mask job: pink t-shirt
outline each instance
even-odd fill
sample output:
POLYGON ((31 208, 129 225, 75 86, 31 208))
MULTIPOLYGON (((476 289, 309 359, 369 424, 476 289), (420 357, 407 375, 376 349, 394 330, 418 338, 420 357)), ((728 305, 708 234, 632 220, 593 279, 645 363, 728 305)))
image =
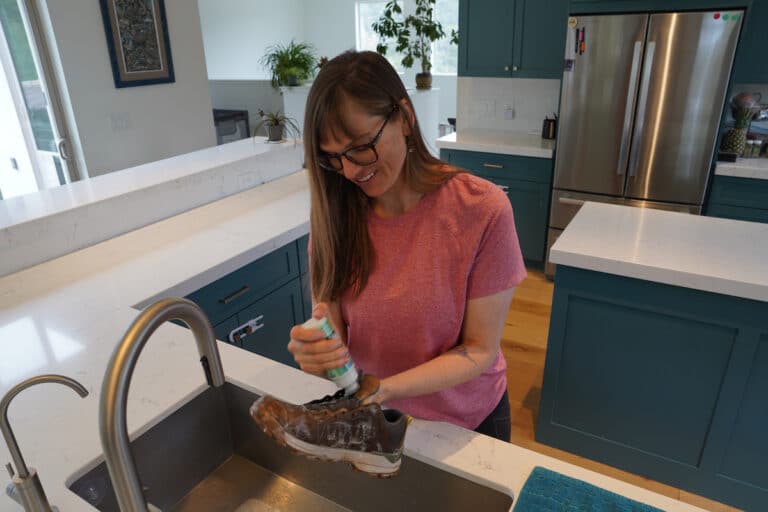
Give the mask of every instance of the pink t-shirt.
MULTIPOLYGON (((406 370, 432 359, 456 346, 459 339, 467 300, 491 295, 515 286, 525 278, 526 273, 515 229, 511 205, 506 195, 494 184, 464 172, 455 176, 438 189, 426 195, 406 213, 392 218, 380 218, 372 213, 369 217, 369 230, 376 257, 374 269, 364 290, 357 298, 349 291, 342 295, 341 308, 348 330, 349 351, 358 368, 383 378, 406 370)), ((399 409, 419 418, 446 421, 471 429, 476 428, 494 409, 506 389, 506 363, 500 350, 493 364, 482 374, 473 380, 433 394, 388 402, 388 406, 399 409)))

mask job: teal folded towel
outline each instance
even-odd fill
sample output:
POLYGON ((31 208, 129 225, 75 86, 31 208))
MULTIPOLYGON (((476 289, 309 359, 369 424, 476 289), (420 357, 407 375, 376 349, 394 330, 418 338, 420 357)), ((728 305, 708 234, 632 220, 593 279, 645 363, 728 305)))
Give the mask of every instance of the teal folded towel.
POLYGON ((664 512, 659 509, 649 506, 579 480, 568 477, 541 467, 535 467, 525 484, 514 508, 514 512, 664 512))

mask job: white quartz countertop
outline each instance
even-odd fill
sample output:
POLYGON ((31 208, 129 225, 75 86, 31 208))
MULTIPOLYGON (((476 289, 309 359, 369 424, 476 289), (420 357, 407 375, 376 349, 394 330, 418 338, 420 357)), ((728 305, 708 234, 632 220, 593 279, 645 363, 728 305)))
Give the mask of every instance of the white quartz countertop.
POLYGON ((551 249, 551 260, 558 264, 761 301, 768 301, 768 224, 731 220, 650 209, 598 203, 585 203, 551 249))
MULTIPOLYGON (((12 402, 8 415, 27 463, 38 471, 51 503, 63 512, 93 510, 65 487, 95 464, 101 452, 97 417, 103 373, 115 345, 138 311, 131 306, 153 297, 182 296, 307 233, 309 194, 305 172, 298 172, 0 279, 0 397, 21 380, 44 373, 59 373, 79 380, 91 394, 82 400, 64 386, 38 385, 25 391, 12 402)), ((533 467, 537 464, 668 511, 694 512, 700 509, 537 453, 449 425, 415 420, 406 437, 406 454, 471 479, 517 495, 533 467)), ((199 391, 205 383, 193 337, 186 329, 167 323, 157 330, 141 354, 132 379, 127 414, 129 431, 136 433, 199 391)), ((269 393, 294 402, 303 402, 334 390, 331 383, 226 344, 219 343, 226 378, 258 393, 269 393)), ((0 512, 20 511, 20 506, 0 494, 0 512)), ((6 445, 0 441, 0 463, 10 460, 6 445)))
POLYGON ((483 152, 552 159, 556 141, 543 139, 540 135, 525 132, 479 129, 470 129, 451 133, 437 139, 436 146, 440 148, 483 152))
POLYGON ((768 158, 738 158, 736 162, 717 162, 715 173, 717 175, 768 180, 768 158))

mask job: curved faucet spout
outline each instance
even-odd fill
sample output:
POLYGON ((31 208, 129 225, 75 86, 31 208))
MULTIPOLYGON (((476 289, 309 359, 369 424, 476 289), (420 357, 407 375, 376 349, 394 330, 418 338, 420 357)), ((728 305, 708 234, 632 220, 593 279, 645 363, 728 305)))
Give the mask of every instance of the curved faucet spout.
POLYGON ((85 399, 89 392, 78 382, 65 376, 53 374, 48 374, 29 378, 10 389, 0 401, 0 428, 16 468, 17 474, 15 478, 10 463, 6 466, 13 480, 25 510, 44 511, 50 511, 51 508, 37 474, 33 468, 30 472, 22 456, 16 439, 8 420, 8 409, 11 402, 20 392, 34 385, 45 383, 55 383, 64 385, 72 389, 85 399))
POLYGON ((103 382, 100 403, 100 435, 106 463, 119 505, 120 510, 146 511, 147 507, 132 454, 130 450, 126 416, 127 400, 130 382, 139 355, 147 341, 158 327, 168 320, 178 319, 187 324, 195 337, 208 384, 217 387, 223 386, 225 380, 214 332, 206 315, 195 303, 185 299, 170 298, 158 301, 144 309, 129 327, 113 353, 107 368, 103 382))

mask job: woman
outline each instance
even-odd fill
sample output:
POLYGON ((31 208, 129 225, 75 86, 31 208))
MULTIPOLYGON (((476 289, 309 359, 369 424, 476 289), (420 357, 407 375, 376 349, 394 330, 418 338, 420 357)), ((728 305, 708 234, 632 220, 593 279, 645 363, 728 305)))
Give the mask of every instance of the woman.
POLYGON ((344 364, 351 357, 357 367, 380 378, 380 390, 369 399, 425 419, 446 421, 508 441, 510 436, 509 404, 506 392, 506 364, 500 349, 500 338, 514 288, 526 274, 515 231, 511 206, 505 194, 491 183, 451 167, 430 155, 420 134, 413 107, 399 76, 384 57, 372 52, 346 52, 323 65, 308 95, 304 130, 305 164, 309 172, 311 193, 310 230, 311 234, 310 267, 315 319, 327 314, 342 340, 323 340, 321 331, 294 326, 288 348, 303 371, 318 375, 344 364))

